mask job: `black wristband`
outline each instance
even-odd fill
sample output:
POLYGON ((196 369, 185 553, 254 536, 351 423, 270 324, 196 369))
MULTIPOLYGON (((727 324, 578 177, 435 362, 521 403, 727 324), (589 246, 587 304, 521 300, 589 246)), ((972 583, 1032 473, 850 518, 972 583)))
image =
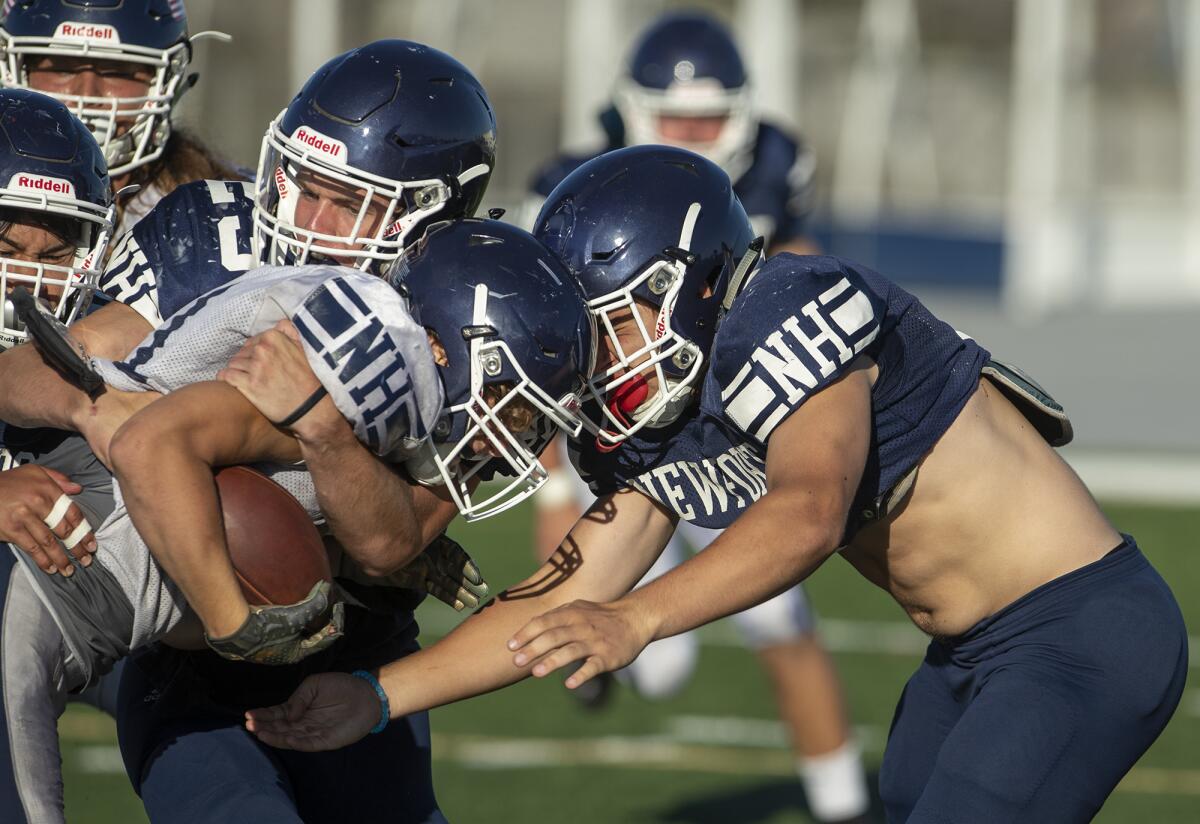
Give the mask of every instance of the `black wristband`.
POLYGON ((282 427, 288 427, 294 424, 310 411, 327 393, 326 388, 322 385, 305 401, 283 420, 279 421, 276 425, 282 427))

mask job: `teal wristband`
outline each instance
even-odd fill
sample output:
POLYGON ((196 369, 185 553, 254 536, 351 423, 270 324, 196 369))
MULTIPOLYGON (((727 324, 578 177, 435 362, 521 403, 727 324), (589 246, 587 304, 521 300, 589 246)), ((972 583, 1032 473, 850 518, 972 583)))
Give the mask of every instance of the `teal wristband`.
POLYGON ((375 734, 382 732, 386 727, 390 719, 390 711, 388 698, 384 689, 378 680, 371 673, 364 670, 355 670, 351 675, 362 679, 370 684, 376 692, 381 704, 381 716, 379 721, 369 732, 375 734))

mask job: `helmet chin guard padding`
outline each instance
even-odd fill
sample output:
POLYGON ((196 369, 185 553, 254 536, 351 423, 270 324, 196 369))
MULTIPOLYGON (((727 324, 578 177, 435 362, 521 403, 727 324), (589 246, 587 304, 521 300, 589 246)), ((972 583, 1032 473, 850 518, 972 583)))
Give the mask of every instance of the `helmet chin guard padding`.
POLYGON ((340 55, 317 70, 289 106, 272 121, 264 137, 258 167, 254 214, 254 247, 258 261, 265 265, 296 265, 317 260, 328 260, 378 272, 433 222, 475 214, 495 164, 495 117, 482 86, 464 66, 440 51, 404 40, 381 40, 340 55), (302 225, 297 213, 301 199, 325 191, 340 201, 343 218, 337 232, 302 225))
POLYGON ((695 400, 728 287, 757 263, 762 244, 755 244, 750 224, 726 174, 712 162, 687 150, 665 146, 637 146, 610 152, 581 165, 550 194, 535 224, 534 234, 556 252, 579 279, 608 357, 587 382, 591 402, 583 408, 585 427, 596 434, 600 448, 614 447, 644 427, 662 427, 676 421, 695 400))

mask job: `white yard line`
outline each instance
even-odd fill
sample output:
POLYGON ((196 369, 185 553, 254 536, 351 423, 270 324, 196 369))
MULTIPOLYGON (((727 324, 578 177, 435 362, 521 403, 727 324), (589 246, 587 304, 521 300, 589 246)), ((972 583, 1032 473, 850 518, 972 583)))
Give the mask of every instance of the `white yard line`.
MULTIPOLYGON (((483 769, 536 769, 589 766, 738 775, 794 776, 793 756, 786 747, 765 748, 755 743, 745 746, 735 746, 682 742, 670 735, 632 736, 608 736, 589 738, 511 738, 434 732, 434 760, 449 760, 470 768, 483 769)), ((1200 796, 1200 770, 1150 767, 1135 767, 1116 789, 1120 792, 1200 796)), ((747 730, 761 730, 761 720, 718 718, 718 736, 726 736, 731 721, 742 722, 747 730)), ((878 741, 884 735, 881 728, 870 732, 878 741)), ((693 716, 684 727, 689 727, 701 719, 693 716)))

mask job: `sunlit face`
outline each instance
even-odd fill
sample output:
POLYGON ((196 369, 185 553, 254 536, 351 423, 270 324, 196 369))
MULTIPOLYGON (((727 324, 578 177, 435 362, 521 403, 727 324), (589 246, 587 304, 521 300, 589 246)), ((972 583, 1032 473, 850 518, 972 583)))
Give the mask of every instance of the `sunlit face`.
MULTIPOLYGON (((376 238, 391 199, 376 193, 364 208, 365 191, 349 184, 324 177, 307 169, 300 169, 295 178, 298 194, 294 217, 295 225, 301 229, 324 235, 347 236, 355 235, 365 238, 376 238), (356 232, 355 227, 362 213, 362 221, 356 232)), ((317 243, 323 247, 352 250, 362 249, 362 245, 321 240, 317 243)), ((343 265, 354 265, 354 258, 334 258, 343 265)), ((400 217, 401 211, 392 215, 393 220, 400 217)))
MULTIPOLYGON (((46 55, 33 59, 27 70, 29 87, 34 90, 51 94, 95 98, 141 98, 147 96, 154 78, 154 71, 150 66, 132 62, 71 56, 46 55)), ((135 122, 132 116, 117 118, 117 134, 123 134, 135 122)))
MULTIPOLYGON (((646 346, 646 342, 633 313, 633 307, 622 307, 609 315, 615 338, 601 325, 594 376, 602 375, 622 361, 621 353, 634 353, 646 346)), ((637 298, 634 303, 643 325, 653 335, 657 321, 657 313, 655 309, 637 298)), ((624 375, 641 370, 646 363, 651 360, 653 353, 647 352, 610 377, 607 381, 613 381, 624 375)), ((643 373, 648 397, 653 397, 658 387, 658 378, 654 370, 647 370, 643 373)))
MULTIPOLYGON (((39 264, 59 266, 71 266, 77 250, 74 242, 56 229, 49 227, 42 221, 18 218, 0 232, 0 258, 39 264)), ((40 295, 55 303, 63 295, 63 286, 47 281, 43 285, 40 295)), ((8 263, 9 274, 33 276, 37 274, 37 267, 8 263)), ((10 292, 18 284, 10 279, 6 281, 6 292, 10 292)))
POLYGON ((658 130, 664 140, 686 147, 691 144, 707 144, 717 141, 728 119, 726 115, 694 116, 660 115, 658 119, 658 130))

